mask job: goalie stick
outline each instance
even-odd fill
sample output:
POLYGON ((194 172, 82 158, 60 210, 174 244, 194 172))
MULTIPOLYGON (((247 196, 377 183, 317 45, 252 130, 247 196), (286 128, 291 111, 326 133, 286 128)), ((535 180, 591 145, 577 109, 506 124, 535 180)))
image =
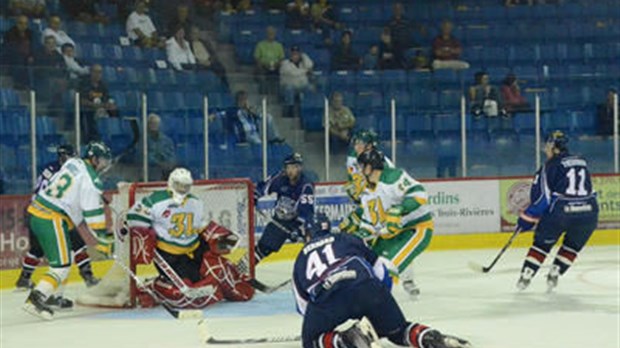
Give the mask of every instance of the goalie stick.
MULTIPOLYGON (((177 319, 196 319, 203 318, 203 314, 201 310, 194 310, 176 309, 171 307, 164 302, 162 302, 162 306, 172 316, 177 319)), ((148 293, 154 298, 159 298, 149 287, 145 285, 142 281, 135 273, 131 271, 129 267, 115 255, 113 255, 113 258, 123 271, 127 273, 136 283, 139 287, 148 293)))
POLYGON ((492 262, 486 267, 481 265, 474 262, 469 262, 469 267, 477 272, 488 273, 495 265, 504 253, 510 246, 519 233, 523 231, 518 227, 517 227, 514 232, 510 238, 492 262))
POLYGON ((208 337, 205 342, 208 344, 215 344, 213 345, 222 344, 222 345, 229 344, 250 344, 269 343, 273 343, 292 342, 301 341, 301 336, 275 336, 273 337, 252 338, 244 339, 221 339, 213 337, 208 337))

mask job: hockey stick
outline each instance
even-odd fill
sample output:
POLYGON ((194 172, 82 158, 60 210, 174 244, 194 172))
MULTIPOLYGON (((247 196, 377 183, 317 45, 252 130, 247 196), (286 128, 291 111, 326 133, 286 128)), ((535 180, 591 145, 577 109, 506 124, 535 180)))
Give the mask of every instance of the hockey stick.
POLYGON ((193 299, 212 295, 215 293, 215 289, 212 285, 208 285, 197 288, 192 288, 187 285, 174 270, 156 250, 153 259, 155 263, 165 274, 172 282, 175 287, 176 287, 186 296, 193 299))
MULTIPOLYGON (((162 302, 162 307, 171 315, 177 319, 196 319, 203 318, 203 314, 201 310, 195 310, 175 309, 171 307, 164 302, 162 302)), ((140 278, 122 261, 115 255, 113 255, 113 258, 120 267, 126 273, 134 280, 139 287, 148 293, 152 297, 156 299, 160 298, 150 288, 144 284, 140 278)))
POLYGON ((252 338, 242 339, 221 339, 213 337, 209 337, 206 339, 206 343, 215 345, 220 344, 224 345, 227 344, 250 344, 269 343, 273 343, 292 342, 301 341, 301 336, 275 336, 273 337, 252 338))
POLYGON ((274 286, 270 286, 263 283, 253 278, 249 280, 250 285, 257 290, 264 293, 269 294, 270 294, 284 287, 290 283, 291 283, 291 279, 289 279, 279 284, 274 286))
POLYGON ((504 246, 499 253, 495 258, 489 265, 485 267, 479 264, 472 262, 468 264, 470 268, 477 272, 487 273, 491 270, 501 257, 504 253, 510 246, 519 233, 522 232, 521 228, 517 227, 512 235, 508 241, 504 246))

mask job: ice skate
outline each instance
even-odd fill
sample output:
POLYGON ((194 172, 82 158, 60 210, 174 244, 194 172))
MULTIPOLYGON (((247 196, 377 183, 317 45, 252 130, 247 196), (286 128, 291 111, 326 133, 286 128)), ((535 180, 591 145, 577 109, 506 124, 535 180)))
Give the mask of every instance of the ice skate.
POLYGON ((52 295, 51 294, 45 303, 50 307, 59 310, 63 311, 70 310, 73 308, 73 301, 64 297, 60 295, 52 295))
POLYGON ((84 281, 87 287, 92 287, 98 284, 100 280, 94 276, 92 272, 80 272, 80 274, 84 281))
POLYGON ((350 348, 382 348, 377 342, 379 338, 370 322, 365 317, 346 330, 340 333, 341 341, 339 342, 343 347, 350 348))
POLYGON ((463 339, 456 337, 442 334, 436 330, 429 330, 422 338, 422 348, 472 348, 469 342, 463 339))
POLYGON ((31 280, 30 275, 22 271, 16 283, 16 291, 24 291, 32 289, 34 286, 33 282, 31 280))
POLYGON ((519 291, 523 291, 529 286, 531 282, 531 278, 527 278, 523 276, 521 276, 518 281, 516 285, 516 286, 519 291))
POLYGON ((52 320, 54 315, 54 311, 47 305, 44 294, 37 290, 32 290, 25 303, 22 308, 25 311, 33 315, 46 320, 52 320))
POLYGON ((416 283, 415 283, 413 279, 406 279, 408 280, 403 280, 402 284, 403 288, 411 297, 416 298, 420 295, 420 290, 416 283))
POLYGON ((558 265, 553 265, 547 277, 547 292, 552 292, 557 286, 560 274, 558 265))

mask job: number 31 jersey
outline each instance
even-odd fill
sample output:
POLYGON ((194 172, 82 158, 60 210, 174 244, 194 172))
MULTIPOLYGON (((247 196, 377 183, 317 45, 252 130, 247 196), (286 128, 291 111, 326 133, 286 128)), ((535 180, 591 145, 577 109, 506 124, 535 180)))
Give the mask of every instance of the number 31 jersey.
POLYGON ((106 230, 104 207, 102 199, 102 184, 96 171, 89 162, 79 158, 71 158, 52 176, 48 185, 45 189, 41 189, 37 194, 34 201, 38 204, 49 209, 66 214, 76 226, 84 220, 91 229, 96 232, 102 232, 106 230))
POLYGON ((157 237, 157 248, 176 255, 190 253, 199 246, 199 235, 206 226, 204 219, 204 205, 196 196, 189 194, 181 205, 174 202, 170 192, 166 190, 154 192, 133 205, 127 215, 127 222, 129 227, 151 227, 155 230, 157 237))

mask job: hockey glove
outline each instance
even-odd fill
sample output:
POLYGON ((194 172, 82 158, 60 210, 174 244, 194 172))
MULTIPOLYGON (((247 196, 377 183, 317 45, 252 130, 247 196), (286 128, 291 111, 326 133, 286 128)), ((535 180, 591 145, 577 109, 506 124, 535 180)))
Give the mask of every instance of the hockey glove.
POLYGON ((346 217, 340 222, 338 227, 341 232, 349 233, 353 233, 354 232, 358 229, 359 225, 361 222, 359 215, 357 215, 356 211, 353 211, 346 217))
POLYGON ((354 174, 351 179, 343 186, 346 192, 352 200, 356 203, 360 203, 360 197, 362 193, 366 186, 366 184, 362 176, 358 174, 354 174))
POLYGON ((355 236, 365 241, 369 241, 373 240, 376 236, 375 227, 369 223, 365 222, 366 221, 361 221, 357 230, 351 233, 355 236))
POLYGON ((397 206, 390 207, 386 213, 385 226, 386 227, 384 233, 381 234, 385 238, 390 238, 400 233, 403 229, 401 217, 402 217, 403 210, 401 206, 397 205, 397 206))
POLYGON ((111 257, 113 253, 114 241, 114 236, 106 232, 96 232, 97 244, 94 249, 103 254, 107 258, 111 257))
POLYGON ((522 231, 528 231, 532 230, 538 221, 538 219, 525 214, 526 213, 521 213, 518 219, 516 228, 521 230, 522 231))

